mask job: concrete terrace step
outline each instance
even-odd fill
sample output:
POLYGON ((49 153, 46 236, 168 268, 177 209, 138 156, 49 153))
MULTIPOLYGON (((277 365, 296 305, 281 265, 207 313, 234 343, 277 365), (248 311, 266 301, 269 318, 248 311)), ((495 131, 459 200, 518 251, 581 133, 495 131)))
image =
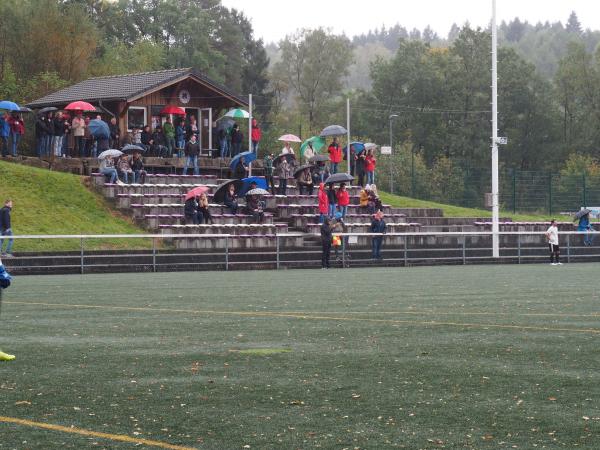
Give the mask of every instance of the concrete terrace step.
POLYGON ((243 235, 256 235, 283 234, 288 232, 288 225, 279 223, 273 224, 255 224, 225 224, 203 225, 159 225, 159 231, 163 234, 220 234, 243 235))
MULTIPOLYGON (((308 224, 319 224, 320 214, 294 214, 291 218, 291 223, 294 228, 305 229, 308 224)), ((373 216, 372 214, 363 214, 354 213, 346 215, 345 221, 355 223, 363 223, 370 224, 373 216)), ((404 214, 390 214, 385 217, 386 222, 391 221, 397 223, 402 223, 407 221, 404 214)))
MULTIPOLYGON (((158 229, 160 225, 185 225, 185 219, 183 214, 168 214, 154 215, 148 214, 142 219, 147 228, 154 230, 158 229)), ((212 214, 213 223, 222 225, 233 224, 251 224, 256 222, 253 216, 241 214, 236 215, 228 214, 212 214)), ((264 224, 273 224, 274 220, 273 215, 269 213, 265 213, 263 221, 264 224)))

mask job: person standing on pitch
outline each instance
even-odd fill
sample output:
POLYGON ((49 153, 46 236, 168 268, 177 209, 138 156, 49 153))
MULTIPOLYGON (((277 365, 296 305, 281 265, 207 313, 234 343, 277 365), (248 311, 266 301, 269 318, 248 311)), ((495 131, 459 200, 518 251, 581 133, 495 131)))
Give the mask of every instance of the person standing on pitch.
MULTIPOLYGON (((0 306, 1 308, 2 292, 5 288, 10 287, 11 281, 11 277, 6 270, 0 259, 0 306)), ((0 361, 7 361, 14 360, 16 356, 9 354, 5 353, 0 350, 0 361)))
POLYGON ((331 226, 330 219, 326 217, 321 227, 322 253, 322 269, 330 269, 330 255, 332 243, 332 238, 333 238, 331 226))
POLYGON ((548 240, 550 253, 550 263, 553 265, 562 265, 559 260, 560 254, 558 234, 558 229, 556 223, 557 222, 552 218, 550 226, 546 232, 546 236, 548 240))

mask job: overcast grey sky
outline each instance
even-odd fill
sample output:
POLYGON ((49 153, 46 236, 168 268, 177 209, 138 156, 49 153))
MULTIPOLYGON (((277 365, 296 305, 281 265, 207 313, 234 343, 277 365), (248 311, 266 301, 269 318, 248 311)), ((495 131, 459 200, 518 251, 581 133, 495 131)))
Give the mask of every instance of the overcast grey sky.
MULTIPOLYGON (((243 11, 251 19, 256 37, 262 37, 267 43, 276 42, 300 28, 331 27, 336 34, 343 32, 349 37, 384 25, 388 27, 399 23, 408 29, 417 28, 422 29, 429 25, 441 36, 446 36, 453 22, 462 25, 467 21, 476 26, 487 26, 491 16, 491 0, 222 0, 223 5, 243 11)), ((517 16, 533 23, 549 21, 553 22, 560 21, 565 23, 571 11, 575 10, 584 28, 600 29, 600 0, 497 0, 498 16, 499 20, 510 20, 517 16)))

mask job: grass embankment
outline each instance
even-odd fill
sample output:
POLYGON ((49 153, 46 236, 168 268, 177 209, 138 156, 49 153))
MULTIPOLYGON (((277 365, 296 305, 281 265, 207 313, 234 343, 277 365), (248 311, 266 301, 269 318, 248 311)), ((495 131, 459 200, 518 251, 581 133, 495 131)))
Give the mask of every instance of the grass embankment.
MULTIPOLYGON (((379 192, 383 203, 396 207, 407 208, 439 208, 443 210, 445 217, 479 217, 481 218, 492 217, 491 211, 474 208, 469 208, 438 203, 430 201, 421 200, 389 194, 384 192, 379 192)), ((539 214, 516 214, 502 210, 499 215, 503 218, 511 218, 515 221, 549 221, 552 217, 560 221, 569 220, 569 218, 539 214)))
MULTIPOLYGON (((129 219, 111 209, 102 196, 88 189, 83 183, 83 178, 79 176, 19 165, 0 161, 0 200, 3 204, 7 198, 13 199, 12 226, 14 235, 61 235, 84 234, 128 234, 144 232, 129 219)), ((13 251, 17 253, 22 251, 55 250, 70 250, 79 248, 79 240, 27 240, 15 240, 13 251)), ((85 245, 87 249, 96 248, 126 248, 139 247, 145 245, 140 241, 108 240, 106 241, 86 241, 85 245)))

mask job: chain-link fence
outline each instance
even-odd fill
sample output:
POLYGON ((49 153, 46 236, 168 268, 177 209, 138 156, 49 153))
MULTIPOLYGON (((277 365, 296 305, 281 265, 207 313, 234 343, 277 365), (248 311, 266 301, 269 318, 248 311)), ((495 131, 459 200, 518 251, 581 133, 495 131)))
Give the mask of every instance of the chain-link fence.
MULTIPOLYGON (((379 188, 403 196, 467 207, 486 208, 486 193, 491 192, 491 170, 465 168, 460 165, 449 162, 438 163, 432 168, 426 167, 422 160, 408 155, 392 157, 383 155, 379 157, 375 181, 379 188)), ((581 175, 563 175, 553 172, 504 169, 499 172, 500 205, 502 210, 515 213, 532 213, 555 214, 577 210, 581 207, 600 206, 600 177, 581 175)))

